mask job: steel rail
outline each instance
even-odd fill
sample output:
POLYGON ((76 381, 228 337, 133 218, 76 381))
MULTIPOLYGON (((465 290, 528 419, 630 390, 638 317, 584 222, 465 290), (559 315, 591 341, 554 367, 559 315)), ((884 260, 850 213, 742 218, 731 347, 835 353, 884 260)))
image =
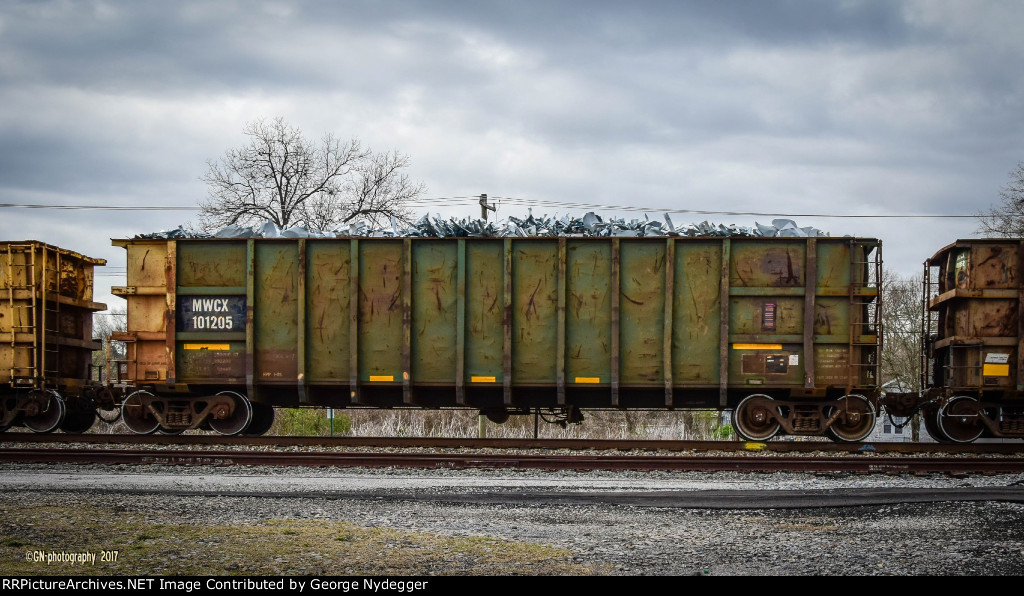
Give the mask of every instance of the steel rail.
POLYGON ((192 451, 151 449, 32 448, 0 448, 0 462, 152 465, 273 466, 459 469, 623 470, 720 471, 753 472, 839 472, 901 474, 939 473, 956 474, 997 474, 1024 473, 1024 457, 907 457, 868 455, 832 456, 791 456, 757 455, 732 456, 630 455, 483 454, 255 451, 192 451))
POLYGON ((838 443, 830 441, 771 441, 760 443, 737 441, 628 440, 584 439, 503 439, 408 437, 307 437, 289 436, 229 437, 216 434, 172 435, 29 433, 8 433, 0 433, 0 447, 9 444, 72 444, 76 443, 136 445, 191 446, 265 446, 355 448, 359 447, 382 448, 487 449, 596 450, 665 451, 707 452, 712 451, 734 452, 753 451, 788 453, 792 452, 863 453, 925 453, 1024 454, 1024 441, 978 442, 966 444, 910 443, 838 443))

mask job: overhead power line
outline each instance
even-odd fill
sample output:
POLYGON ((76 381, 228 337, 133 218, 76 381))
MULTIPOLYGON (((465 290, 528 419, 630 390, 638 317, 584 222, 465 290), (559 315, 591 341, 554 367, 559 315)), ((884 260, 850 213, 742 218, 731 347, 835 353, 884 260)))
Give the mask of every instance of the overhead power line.
MULTIPOLYGON (((547 207, 563 209, 639 212, 698 215, 807 218, 878 219, 976 219, 978 214, 839 214, 817 213, 793 213, 682 209, 629 205, 607 205, 588 203, 524 199, 512 197, 490 196, 494 200, 521 207, 547 207)), ((199 206, 143 206, 121 205, 82 205, 23 203, 0 203, 0 208, 74 210, 123 211, 199 211, 199 206)), ((478 197, 439 197, 431 199, 420 199, 408 202, 408 205, 427 209, 442 206, 469 206, 478 204, 478 197)))
POLYGON ((46 209, 65 210, 97 210, 120 211, 194 211, 199 209, 198 207, 178 206, 124 206, 102 205, 69 205, 47 204, 28 204, 0 203, 0 208, 46 209))
POLYGON ((978 218, 976 214, 965 215, 957 214, 833 214, 756 212, 732 211, 658 208, 641 206, 607 205, 539 200, 528 200, 511 197, 492 196, 491 198, 498 201, 504 201, 523 206, 545 206, 580 209, 600 209, 618 211, 661 212, 672 214, 723 215, 740 216, 781 217, 856 218, 978 218))

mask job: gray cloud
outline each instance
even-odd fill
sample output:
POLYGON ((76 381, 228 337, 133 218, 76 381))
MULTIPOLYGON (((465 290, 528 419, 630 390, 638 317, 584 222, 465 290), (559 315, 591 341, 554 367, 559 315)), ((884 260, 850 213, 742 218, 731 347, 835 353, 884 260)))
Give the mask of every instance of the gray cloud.
MULTIPOLYGON (((254 118, 283 116, 312 136, 329 131, 411 154, 414 178, 425 180, 433 197, 484 193, 530 199, 672 208, 789 213, 973 213, 995 201, 1009 171, 1024 157, 1024 78, 1018 76, 1024 41, 1017 31, 1024 9, 1018 2, 867 1, 821 2, 393 2, 67 2, 54 0, 0 4, 0 201, 94 204, 194 205, 206 192, 198 179, 207 161, 242 143, 241 126, 254 118)), ((181 212, 111 216, 104 212, 26 212, 0 209, 0 237, 34 237, 114 260, 122 258, 107 238, 174 227, 189 216, 181 212)), ((939 247, 976 229, 972 220, 824 220, 805 222, 831 232, 883 237, 890 265, 910 273, 939 247)), ((475 214, 476 207, 430 209, 448 214, 475 214)), ((721 222, 750 225, 752 217, 722 218, 721 222)), ((521 213, 505 204, 498 216, 521 213)))

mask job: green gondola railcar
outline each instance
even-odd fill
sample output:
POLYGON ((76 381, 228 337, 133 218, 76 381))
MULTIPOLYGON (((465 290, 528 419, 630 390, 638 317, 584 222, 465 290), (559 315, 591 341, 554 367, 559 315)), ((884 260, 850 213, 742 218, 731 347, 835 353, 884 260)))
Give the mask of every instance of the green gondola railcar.
POLYGON ((469 238, 359 238, 133 239, 113 241, 127 250, 127 286, 114 290, 127 300, 128 330, 116 337, 128 344, 128 380, 140 389, 125 401, 126 422, 139 432, 184 430, 206 423, 225 434, 262 431, 272 407, 466 408, 479 410, 495 421, 537 410, 557 411, 573 421, 586 409, 664 409, 713 408, 734 411, 734 425, 743 437, 763 440, 776 434, 823 435, 852 442, 865 438, 873 426, 878 397, 880 241, 860 238, 663 237, 659 238, 469 238))

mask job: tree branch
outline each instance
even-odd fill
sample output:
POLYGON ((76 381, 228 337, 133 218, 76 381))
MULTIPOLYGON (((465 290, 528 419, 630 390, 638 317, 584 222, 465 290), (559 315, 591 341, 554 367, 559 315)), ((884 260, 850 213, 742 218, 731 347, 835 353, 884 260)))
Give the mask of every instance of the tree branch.
POLYGON ((220 161, 207 161, 207 172, 200 178, 207 184, 208 196, 201 204, 201 225, 209 231, 228 225, 258 224, 269 220, 283 228, 299 224, 311 229, 328 230, 359 217, 369 218, 372 224, 378 225, 394 216, 408 222, 408 215, 404 204, 426 191, 422 184, 412 184, 405 173, 409 160, 396 152, 375 154, 354 138, 344 144, 331 134, 325 134, 318 144, 308 142, 299 131, 279 117, 268 123, 261 119, 245 124, 242 132, 250 139, 245 147, 228 150, 220 161))

